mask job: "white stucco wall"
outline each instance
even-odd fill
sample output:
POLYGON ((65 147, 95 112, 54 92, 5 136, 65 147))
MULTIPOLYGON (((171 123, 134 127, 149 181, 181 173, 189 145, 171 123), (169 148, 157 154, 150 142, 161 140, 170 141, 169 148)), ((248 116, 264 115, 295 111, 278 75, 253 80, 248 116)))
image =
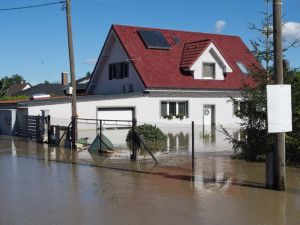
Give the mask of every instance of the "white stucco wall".
MULTIPOLYGON (((203 125, 203 109, 204 105, 214 105, 215 109, 215 120, 216 124, 236 124, 240 120, 233 116, 233 105, 231 102, 227 102, 229 98, 222 97, 200 98, 192 97, 188 98, 182 97, 158 97, 140 96, 142 97, 124 98, 93 101, 77 102, 77 111, 80 118, 97 119, 97 107, 131 107, 135 108, 135 113, 136 117, 139 122, 150 123, 175 124, 189 124, 193 121, 199 125, 203 125), (188 101, 188 110, 189 118, 185 118, 181 120, 178 117, 170 120, 161 117, 161 101, 188 101)), ((57 104, 38 106, 32 106, 28 108, 28 115, 41 115, 41 110, 49 110, 49 115, 53 118, 65 119, 66 121, 70 121, 71 115, 71 103, 64 104, 57 104)))
POLYGON ((123 93, 123 85, 129 85, 132 92, 140 92, 144 91, 144 86, 131 62, 134 60, 140 60, 138 59, 130 59, 127 55, 123 48, 123 47, 115 35, 113 31, 111 31, 106 45, 101 55, 97 64, 91 81, 95 88, 91 94, 110 94, 123 93), (116 63, 120 62, 129 62, 129 77, 127 78, 115 80, 109 80, 109 64, 116 63))

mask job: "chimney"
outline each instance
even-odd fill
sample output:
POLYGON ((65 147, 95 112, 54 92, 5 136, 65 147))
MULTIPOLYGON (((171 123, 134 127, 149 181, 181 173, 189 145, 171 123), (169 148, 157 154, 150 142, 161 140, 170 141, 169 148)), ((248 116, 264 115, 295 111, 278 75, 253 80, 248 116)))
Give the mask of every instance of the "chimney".
POLYGON ((62 72, 62 85, 64 86, 68 85, 68 72, 62 72))

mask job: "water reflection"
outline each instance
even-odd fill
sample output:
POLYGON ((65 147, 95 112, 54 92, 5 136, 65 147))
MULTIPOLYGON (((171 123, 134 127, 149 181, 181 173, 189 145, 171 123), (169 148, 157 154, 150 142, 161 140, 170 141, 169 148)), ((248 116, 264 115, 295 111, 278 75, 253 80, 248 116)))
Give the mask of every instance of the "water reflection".
MULTIPOLYGON (((104 166, 104 167, 122 169, 132 171, 137 171, 150 172, 154 167, 155 163, 147 152, 140 151, 140 155, 137 162, 130 161, 130 153, 128 148, 124 149, 119 149, 117 154, 109 155, 94 155, 85 150, 81 151, 75 151, 61 147, 49 146, 45 144, 39 144, 16 137, 10 137, 0 136, 0 154, 8 154, 13 156, 12 161, 14 168, 19 168, 16 157, 26 157, 42 159, 44 164, 50 166, 53 161, 65 162, 74 164, 79 163, 87 165, 104 166)), ((232 160, 229 154, 225 154, 224 151, 216 152, 209 152, 209 146, 213 143, 219 145, 217 142, 213 142, 213 138, 209 138, 209 142, 201 143, 207 148, 203 150, 196 148, 195 169, 195 174, 199 179, 206 178, 215 180, 218 185, 222 185, 226 183, 256 186, 264 186, 265 182, 265 163, 260 163, 248 162, 241 160, 232 160)), ((169 168, 175 169, 176 168, 184 169, 184 171, 191 172, 191 154, 190 150, 191 144, 191 137, 189 132, 169 132, 167 140, 168 145, 163 144, 155 154, 159 162, 158 167, 169 168)), ((300 169, 295 167, 286 167, 286 175, 287 190, 300 190, 300 169)), ((212 133, 218 133, 216 130, 212 133)))

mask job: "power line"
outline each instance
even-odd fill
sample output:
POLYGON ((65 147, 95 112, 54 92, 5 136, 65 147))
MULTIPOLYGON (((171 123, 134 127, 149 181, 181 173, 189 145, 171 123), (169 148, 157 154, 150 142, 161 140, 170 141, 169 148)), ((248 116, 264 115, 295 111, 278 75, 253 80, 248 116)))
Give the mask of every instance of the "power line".
POLYGON ((49 3, 43 4, 30 6, 20 7, 14 8, 0 9, 0 11, 5 11, 18 10, 32 8, 42 7, 52 5, 65 3, 65 1, 60 1, 58 2, 49 3))

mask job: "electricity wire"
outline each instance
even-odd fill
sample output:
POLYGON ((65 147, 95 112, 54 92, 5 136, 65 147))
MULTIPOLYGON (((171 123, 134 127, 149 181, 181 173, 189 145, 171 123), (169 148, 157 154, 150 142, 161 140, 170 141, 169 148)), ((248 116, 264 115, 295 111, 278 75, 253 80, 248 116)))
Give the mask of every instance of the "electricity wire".
POLYGON ((20 7, 12 8, 0 9, 0 11, 5 11, 18 10, 25 9, 34 8, 48 6, 50 5, 61 4, 65 3, 65 1, 61 1, 57 2, 49 3, 37 5, 28 6, 20 7))

